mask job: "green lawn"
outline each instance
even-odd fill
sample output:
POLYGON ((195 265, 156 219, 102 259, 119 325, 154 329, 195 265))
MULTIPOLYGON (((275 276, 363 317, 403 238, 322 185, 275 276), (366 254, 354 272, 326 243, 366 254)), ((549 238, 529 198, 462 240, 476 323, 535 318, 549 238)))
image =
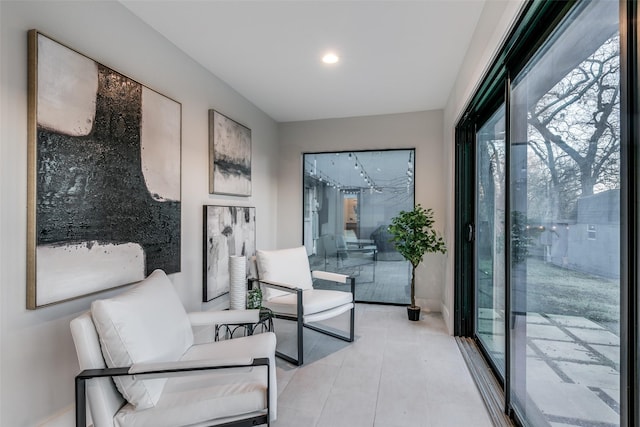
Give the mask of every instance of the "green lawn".
MULTIPOLYGON (((618 280, 604 278, 559 267, 550 263, 546 263, 538 258, 528 257, 526 263, 527 273, 526 288, 526 311, 544 314, 552 314, 578 316, 584 317, 597 323, 615 333, 619 334, 620 285, 618 280)), ((499 291, 502 295, 503 289, 494 290, 490 263, 483 263, 479 276, 479 288, 478 301, 479 307, 491 308, 494 300, 493 292, 499 291)))
POLYGON ((617 333, 619 328, 620 285, 618 280, 603 278, 563 268, 544 262, 539 259, 527 258, 527 312, 580 316, 587 318, 608 328, 617 333))

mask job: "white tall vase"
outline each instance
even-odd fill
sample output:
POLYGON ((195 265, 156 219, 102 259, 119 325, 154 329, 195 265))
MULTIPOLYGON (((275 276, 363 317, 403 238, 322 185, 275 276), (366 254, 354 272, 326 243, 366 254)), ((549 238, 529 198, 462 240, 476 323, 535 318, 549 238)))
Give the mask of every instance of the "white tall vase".
POLYGON ((246 293, 247 289, 246 274, 246 258, 243 256, 230 256, 229 261, 229 267, 230 289, 229 293, 230 297, 230 309, 235 310, 242 310, 246 309, 246 293))

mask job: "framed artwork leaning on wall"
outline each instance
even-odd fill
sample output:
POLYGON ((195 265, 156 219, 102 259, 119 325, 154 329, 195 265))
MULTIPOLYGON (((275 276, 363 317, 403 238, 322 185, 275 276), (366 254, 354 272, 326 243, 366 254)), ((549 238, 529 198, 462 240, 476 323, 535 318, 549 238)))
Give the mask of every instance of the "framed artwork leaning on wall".
POLYGON ((181 104, 59 43, 35 30, 28 32, 29 60, 28 95, 28 207, 27 308, 33 309, 139 281, 157 268, 169 273, 180 272, 181 216, 181 104))
POLYGON ((255 255, 256 247, 255 239, 256 229, 256 214, 255 207, 203 205, 203 302, 207 302, 229 292, 230 287, 229 270, 229 257, 234 255, 247 257, 246 267, 248 278, 250 265, 249 259, 255 255))

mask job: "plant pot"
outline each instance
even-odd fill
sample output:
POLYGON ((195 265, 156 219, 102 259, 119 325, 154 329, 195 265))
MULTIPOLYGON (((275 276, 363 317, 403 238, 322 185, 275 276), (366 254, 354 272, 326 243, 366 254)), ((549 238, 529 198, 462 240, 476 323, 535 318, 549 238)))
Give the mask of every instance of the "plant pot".
POLYGON ((421 308, 417 306, 415 307, 408 306, 407 309, 408 319, 411 321, 416 321, 420 320, 420 316, 421 308))

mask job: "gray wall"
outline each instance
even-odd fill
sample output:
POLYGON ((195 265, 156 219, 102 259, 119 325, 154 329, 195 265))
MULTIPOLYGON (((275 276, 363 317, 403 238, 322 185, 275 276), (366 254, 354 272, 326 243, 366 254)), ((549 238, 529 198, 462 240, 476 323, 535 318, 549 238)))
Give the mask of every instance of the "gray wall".
POLYGON ((557 225, 545 243, 550 245, 551 263, 578 271, 616 279, 620 278, 620 190, 609 190, 600 193, 580 198, 577 205, 577 220, 570 223, 557 225))
MULTIPOLYGON (((182 103, 182 272, 169 276, 188 310, 201 309, 202 233, 202 204, 211 204, 256 206, 257 215, 257 244, 261 247, 275 246, 277 203, 277 124, 227 85, 195 63, 134 16, 118 2, 4 1, 0 2, 0 38, 1 42, 0 79, 1 108, 0 113, 0 198, 2 209, 0 215, 0 426, 36 426, 49 419, 46 425, 72 425, 73 379, 79 369, 69 330, 69 320, 88 308, 93 296, 32 311, 26 310, 26 275, 27 137, 27 30, 34 28, 153 89, 182 103), (253 196, 248 198, 208 196, 208 111, 212 107, 252 128, 253 164, 253 196)), ((225 298, 203 307, 227 306, 225 298)), ((121 291, 104 292, 97 297, 108 297, 121 291)))
MULTIPOLYGON (((280 162, 278 181, 278 204, 279 208, 278 223, 278 247, 300 246, 302 239, 302 153, 334 151, 367 150, 401 148, 416 148, 415 163, 416 202, 434 209, 437 229, 444 230, 446 180, 447 172, 442 161, 444 148, 442 129, 443 111, 438 110, 411 113, 285 123, 279 124, 280 138, 280 162)), ((427 310, 440 311, 441 307, 445 255, 429 254, 418 270, 416 294, 422 307, 427 310)))

